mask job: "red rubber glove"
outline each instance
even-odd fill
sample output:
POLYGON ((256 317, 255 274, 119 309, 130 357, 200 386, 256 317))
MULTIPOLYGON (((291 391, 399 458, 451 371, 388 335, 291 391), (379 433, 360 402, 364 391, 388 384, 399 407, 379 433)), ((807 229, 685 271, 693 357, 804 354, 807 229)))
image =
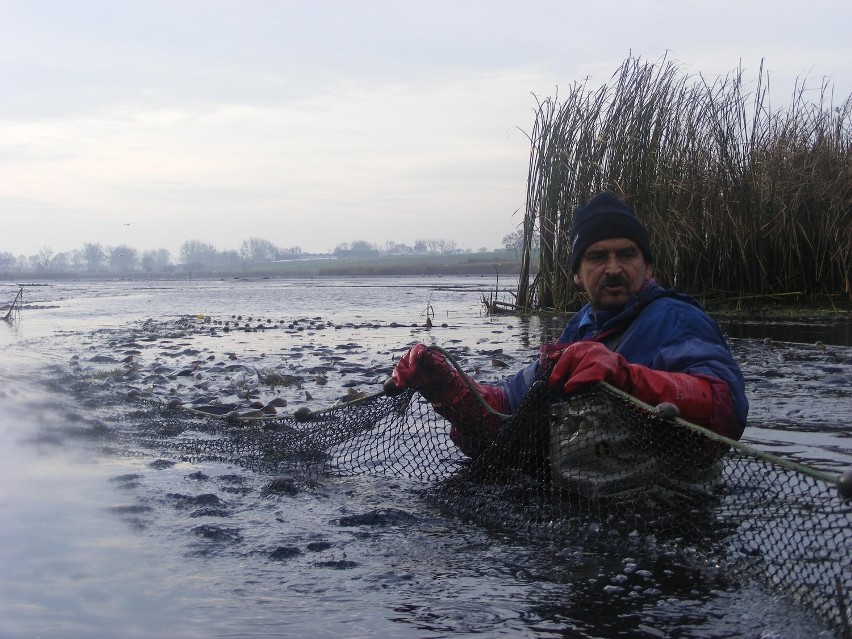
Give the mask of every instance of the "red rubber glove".
MULTIPOLYGON (((430 350, 423 344, 416 344, 401 357, 385 387, 386 392, 408 388, 416 390, 433 405, 434 410, 451 423, 450 437, 463 453, 472 457, 482 453, 502 425, 503 419, 485 408, 471 390, 464 376, 437 350, 430 350)), ((507 395, 501 387, 477 383, 467 378, 476 391, 492 409, 500 413, 508 413, 510 409, 507 395)))
POLYGON ((551 353, 547 358, 556 362, 548 380, 549 386, 555 390, 561 389, 567 394, 573 394, 586 385, 600 381, 605 381, 648 404, 655 405, 665 402, 677 405, 683 419, 704 426, 720 434, 736 439, 742 434, 742 428, 734 420, 729 388, 724 381, 710 376, 660 371, 637 364, 630 364, 620 355, 609 350, 601 342, 581 341, 570 345, 560 352, 551 353))
POLYGON ((441 356, 436 352, 430 352, 425 344, 418 343, 407 351, 400 359, 392 372, 391 379, 394 387, 399 390, 410 388, 419 391, 425 387, 437 384, 440 380, 434 371, 439 367, 436 355, 441 356))

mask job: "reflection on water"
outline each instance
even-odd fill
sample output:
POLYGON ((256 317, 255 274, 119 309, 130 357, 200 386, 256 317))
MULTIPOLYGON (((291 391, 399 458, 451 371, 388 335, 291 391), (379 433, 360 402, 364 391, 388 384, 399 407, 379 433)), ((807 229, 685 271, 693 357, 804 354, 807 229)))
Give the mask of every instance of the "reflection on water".
MULTIPOLYGON (((111 344, 117 329, 146 319, 200 314, 217 317, 330 318, 341 327, 290 334, 282 330, 259 337, 235 332, 209 340, 233 348, 258 346, 279 359, 295 344, 305 349, 357 342, 361 360, 388 365, 403 346, 416 340, 469 348, 469 364, 482 360, 485 379, 505 373, 484 366, 494 351, 517 367, 536 356, 539 343, 559 336, 563 320, 483 316, 478 300, 494 284, 486 278, 354 280, 162 283, 69 283, 28 291, 19 321, 0 329, 0 635, 73 637, 328 636, 442 637, 468 634, 538 637, 651 637, 828 636, 783 601, 745 585, 728 581, 699 549, 661 544, 640 547, 628 540, 615 550, 534 542, 483 529, 436 510, 406 481, 376 477, 326 478, 310 483, 216 462, 191 463, 114 434, 129 431, 145 434, 147 416, 136 405, 116 401, 111 407, 64 393, 56 375, 68 375, 70 356, 82 352, 86 358, 122 347, 111 344), (434 310, 434 329, 423 329, 428 306, 434 310), (391 520, 369 515, 389 511, 399 514, 391 520)), ((777 452, 838 467, 849 463, 848 408, 852 353, 824 336, 796 340, 776 332, 740 339, 733 324, 723 324, 746 374, 753 415, 748 436, 777 452), (820 338, 829 348, 808 346, 820 338)), ((330 376, 327 388, 346 380, 330 376)))

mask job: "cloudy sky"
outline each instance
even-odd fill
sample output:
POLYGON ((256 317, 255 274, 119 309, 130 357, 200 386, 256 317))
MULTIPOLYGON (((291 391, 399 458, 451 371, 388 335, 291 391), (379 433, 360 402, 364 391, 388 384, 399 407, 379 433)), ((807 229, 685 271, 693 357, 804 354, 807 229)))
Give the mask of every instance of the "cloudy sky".
POLYGON ((450 239, 463 248, 496 248, 521 220, 524 198, 535 94, 546 98, 588 76, 592 87, 604 84, 629 54, 654 62, 666 53, 688 74, 725 75, 742 63, 747 78, 755 78, 762 58, 769 72, 772 101, 788 97, 796 77, 808 77, 815 87, 829 75, 840 98, 852 93, 852 4, 847 0, 806 2, 730 0, 545 1, 541 0, 324 1, 320 0, 0 0, 0 251, 31 255, 46 247, 56 252, 78 249, 86 242, 178 251, 185 239, 202 240, 222 249, 237 248, 247 237, 265 237, 277 245, 321 253, 353 240, 414 242, 418 239, 450 239))

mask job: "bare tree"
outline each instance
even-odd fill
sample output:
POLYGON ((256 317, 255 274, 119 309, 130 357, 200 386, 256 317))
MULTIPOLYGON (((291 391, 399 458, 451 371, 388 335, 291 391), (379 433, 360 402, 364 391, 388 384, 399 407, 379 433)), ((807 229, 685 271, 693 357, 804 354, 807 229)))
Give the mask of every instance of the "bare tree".
POLYGON ((374 244, 364 240, 356 240, 351 243, 350 250, 352 255, 363 256, 374 255, 378 254, 378 250, 374 244))
POLYGON ((85 243, 82 250, 83 256, 87 266, 87 270, 92 272, 97 271, 105 261, 106 253, 100 243, 85 243))
POLYGON ((453 254, 459 252, 456 242, 451 240, 442 240, 436 240, 436 244, 439 254, 453 254))
POLYGON ((69 264, 72 269, 77 271, 82 270, 85 260, 83 252, 81 249, 75 249, 70 252, 69 259, 69 264))
POLYGON ((415 246, 415 252, 426 252, 436 254, 450 254, 460 252, 455 241, 439 239, 428 239, 424 240, 418 240, 415 246), (418 247, 424 248, 426 250, 419 250, 418 247))
POLYGON ((48 270, 51 265, 51 261, 53 257, 53 250, 48 247, 43 247, 36 255, 32 256, 31 260, 33 267, 37 270, 48 270))
POLYGON ((137 261, 137 250, 126 245, 120 245, 109 250, 109 260, 111 268, 116 272, 129 272, 135 270, 137 261))
POLYGON ((181 245, 180 254, 181 262, 190 270, 200 270, 207 263, 211 263, 216 259, 217 251, 213 245, 197 240, 188 240, 181 245))
POLYGON ((399 255, 410 254, 415 251, 413 248, 402 243, 398 243, 394 241, 389 240, 384 243, 383 252, 388 255, 399 255))
POLYGON ((141 260, 141 265, 144 271, 149 273, 154 272, 162 272, 167 270, 170 264, 170 254, 168 250, 162 248, 154 250, 147 250, 143 252, 141 260))
POLYGON ((280 254, 280 250, 269 240, 262 238, 252 237, 242 242, 239 252, 241 257, 250 263, 269 262, 278 258, 280 254))
POLYGON ((60 272, 65 272, 68 268, 69 262, 69 258, 67 254, 62 252, 54 256, 51 261, 50 265, 50 269, 60 272))

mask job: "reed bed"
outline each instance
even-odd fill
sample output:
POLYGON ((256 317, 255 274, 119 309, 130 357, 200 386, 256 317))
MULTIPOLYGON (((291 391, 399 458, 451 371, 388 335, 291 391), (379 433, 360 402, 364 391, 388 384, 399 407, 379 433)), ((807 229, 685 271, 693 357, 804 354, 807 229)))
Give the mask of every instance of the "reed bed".
POLYGON ((754 82, 745 84, 742 67, 713 81, 683 74, 675 63, 664 59, 653 64, 631 56, 614 74, 609 83, 592 91, 586 82, 572 84, 566 96, 538 100, 533 128, 529 135, 531 146, 524 221, 525 241, 517 298, 518 305, 528 309, 575 310, 583 301, 573 288, 568 255, 571 218, 575 206, 603 189, 613 191, 630 203, 649 230, 655 250, 655 274, 660 282, 706 299, 724 297, 739 299, 795 294, 803 298, 840 295, 852 299, 852 95, 836 105, 827 79, 812 91, 804 80, 797 80, 788 107, 772 110, 763 66, 754 82), (540 236, 539 274, 530 286, 533 232, 540 236))

